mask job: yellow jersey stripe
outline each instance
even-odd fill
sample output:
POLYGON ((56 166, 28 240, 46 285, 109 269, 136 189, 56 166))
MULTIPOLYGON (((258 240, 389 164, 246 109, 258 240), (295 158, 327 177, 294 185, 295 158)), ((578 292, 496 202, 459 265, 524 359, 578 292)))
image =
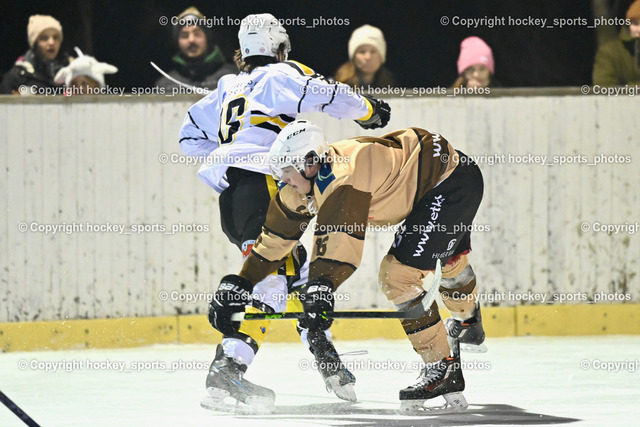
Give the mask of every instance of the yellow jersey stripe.
POLYGON ((269 122, 273 123, 282 129, 283 128, 288 124, 278 117, 253 116, 252 116, 250 120, 251 125, 257 125, 265 122, 269 122))
POLYGON ((297 61, 292 60, 288 61, 291 62, 295 64, 307 75, 314 75, 315 73, 314 71, 305 65, 297 61))
POLYGON ((266 177, 266 181, 270 197, 271 198, 275 197, 276 192, 277 194, 278 189, 277 185, 273 177, 269 175, 265 175, 266 177))

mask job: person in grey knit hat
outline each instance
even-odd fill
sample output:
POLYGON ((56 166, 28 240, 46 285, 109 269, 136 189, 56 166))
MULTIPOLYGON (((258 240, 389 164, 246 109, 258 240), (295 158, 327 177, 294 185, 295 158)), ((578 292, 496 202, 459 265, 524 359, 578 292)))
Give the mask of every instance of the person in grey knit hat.
MULTIPOLYGON (((173 28, 173 38, 179 51, 172 57, 172 62, 175 68, 167 73, 172 77, 181 82, 194 86, 212 89, 216 89, 219 78, 226 74, 237 74, 237 68, 227 61, 219 47, 214 42, 211 29, 204 25, 205 21, 204 15, 194 7, 189 7, 178 16, 177 23, 173 28)), ((163 75, 155 82, 155 86, 165 88, 176 88, 180 86, 163 75)))
POLYGON ((61 23, 50 15, 34 15, 29 18, 27 29, 27 37, 30 48, 24 55, 18 58, 13 67, 3 77, 0 87, 0 93, 11 94, 38 94, 37 88, 42 88, 58 86, 54 81, 54 77, 59 70, 69 64, 71 58, 61 50, 63 35, 61 23))

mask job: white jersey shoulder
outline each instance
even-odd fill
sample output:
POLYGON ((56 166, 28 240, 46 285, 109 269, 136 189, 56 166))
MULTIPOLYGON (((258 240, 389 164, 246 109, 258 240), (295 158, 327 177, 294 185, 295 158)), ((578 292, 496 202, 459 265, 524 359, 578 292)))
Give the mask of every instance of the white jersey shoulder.
POLYGON ((207 156, 205 165, 200 169, 199 176, 209 185, 221 192, 228 184, 223 180, 227 167, 236 167, 265 174, 270 174, 267 156, 270 148, 278 133, 301 112, 321 111, 337 118, 357 119, 367 115, 369 105, 361 96, 352 92, 348 86, 329 81, 305 65, 295 61, 286 61, 256 68, 250 73, 241 72, 237 75, 227 75, 221 78, 216 89, 189 109, 180 133, 180 146, 186 154, 197 156, 207 156))

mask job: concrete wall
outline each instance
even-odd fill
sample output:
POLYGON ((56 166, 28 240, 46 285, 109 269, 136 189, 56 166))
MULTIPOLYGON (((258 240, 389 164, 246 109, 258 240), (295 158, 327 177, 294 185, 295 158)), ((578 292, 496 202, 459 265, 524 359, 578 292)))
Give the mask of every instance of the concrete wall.
MULTIPOLYGON (((132 316, 151 316, 206 312, 206 300, 222 275, 238 270, 241 256, 220 231, 216 194, 196 178, 197 166, 173 162, 181 153, 176 138, 186 110, 196 98, 120 97, 45 99, 0 98, 0 166, 4 174, 0 182, 0 268, 0 322, 132 316), (44 232, 47 226, 59 227, 56 234, 44 232), (102 227, 105 231, 88 231, 88 225, 102 227), (147 226, 139 235, 133 227, 147 226)), ((640 100, 633 97, 564 96, 540 92, 535 96, 391 98, 393 117, 388 130, 414 125, 439 132, 460 150, 476 157, 485 177, 485 198, 476 219, 477 232, 473 234, 472 264, 477 273, 479 290, 500 305, 531 304, 526 298, 570 298, 569 304, 604 296, 609 303, 623 300, 640 301, 640 243, 637 224, 640 220, 639 178, 640 144, 640 100), (617 162, 593 165, 598 155, 618 156, 617 162), (617 234, 593 231, 609 224, 619 225, 617 234), (572 164, 559 165, 553 156, 572 156, 572 164), (532 164, 533 156, 548 156, 541 164, 532 164)), ((377 266, 392 240, 392 233, 370 233, 361 268, 341 289, 340 308, 389 307, 376 285, 377 266)), ((330 141, 366 133, 356 125, 320 115, 306 116, 326 129, 330 141)))

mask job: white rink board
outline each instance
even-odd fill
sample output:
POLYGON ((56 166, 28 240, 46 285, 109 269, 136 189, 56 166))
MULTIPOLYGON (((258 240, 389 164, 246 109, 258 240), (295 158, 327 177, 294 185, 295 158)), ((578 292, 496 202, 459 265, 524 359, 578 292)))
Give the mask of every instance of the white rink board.
MULTIPOLYGON (((433 425, 526 425, 563 424, 583 426, 637 426, 637 400, 640 384, 639 336, 550 338, 530 337, 487 339, 489 353, 462 355, 466 385, 465 396, 470 405, 467 413, 459 415, 409 416, 398 414, 398 390, 414 383, 419 372, 411 366, 419 359, 407 341, 383 340, 336 342, 339 352, 367 349, 368 355, 343 357, 358 380, 355 387, 359 402, 351 404, 327 393, 319 373, 308 367, 313 358, 301 343, 281 344, 266 343, 247 372, 247 379, 276 391, 276 413, 268 416, 237 416, 212 412, 200 408, 199 403, 204 394, 204 383, 208 366, 214 354, 214 347, 201 345, 161 345, 129 349, 13 353, 0 354, 0 371, 5 373, 1 390, 42 426, 55 427, 90 426, 220 426, 379 425, 402 426, 433 425), (69 366, 68 371, 46 372, 43 367, 61 361, 76 363, 76 367, 69 366), (89 362, 99 367, 122 362, 124 371, 88 368, 89 362), (143 368, 139 371, 133 368, 135 363, 143 368), (609 366, 611 370, 595 369, 609 366)), ((0 404, 0 426, 18 427, 24 424, 0 404)), ((435 404, 445 401, 437 397, 435 404)))
MULTIPOLYGON (((191 101, 166 101, 143 98, 97 102, 0 103, 0 165, 5 175, 0 181, 0 211, 4 213, 0 236, 0 322, 131 316, 151 316, 206 312, 206 302, 186 303, 180 293, 209 294, 222 276, 240 269, 240 255, 220 231, 217 195, 196 177, 197 166, 160 162, 159 155, 181 156, 176 136, 191 101), (47 235, 31 226, 72 224, 124 226, 126 231, 139 224, 157 228, 141 233, 87 232, 47 235), (173 227, 195 226, 209 231, 169 233, 173 227), (162 302, 158 296, 163 290, 176 297, 162 302)), ((640 240, 636 234, 581 232, 581 224, 634 224, 640 221, 640 197, 638 193, 640 150, 640 99, 631 97, 557 96, 451 98, 391 98, 392 118, 387 130, 415 125, 439 132, 458 149, 478 158, 485 180, 485 196, 476 220, 478 231, 473 234, 472 265, 476 271, 480 293, 511 292, 517 294, 581 293, 589 297, 600 291, 640 301, 640 240), (552 156, 584 156, 590 164, 597 154, 628 156, 632 163, 590 166, 586 164, 552 165, 552 156), (549 156, 546 165, 496 162, 498 156, 549 156)), ((370 232, 360 270, 339 291, 346 294, 338 304, 340 309, 390 306, 377 287, 377 267, 394 234, 370 232)), ((381 131, 363 131, 355 124, 317 114, 306 116, 325 128, 330 141, 363 134, 380 135, 381 131)), ((500 305, 516 305, 522 302, 506 299, 500 305)))

